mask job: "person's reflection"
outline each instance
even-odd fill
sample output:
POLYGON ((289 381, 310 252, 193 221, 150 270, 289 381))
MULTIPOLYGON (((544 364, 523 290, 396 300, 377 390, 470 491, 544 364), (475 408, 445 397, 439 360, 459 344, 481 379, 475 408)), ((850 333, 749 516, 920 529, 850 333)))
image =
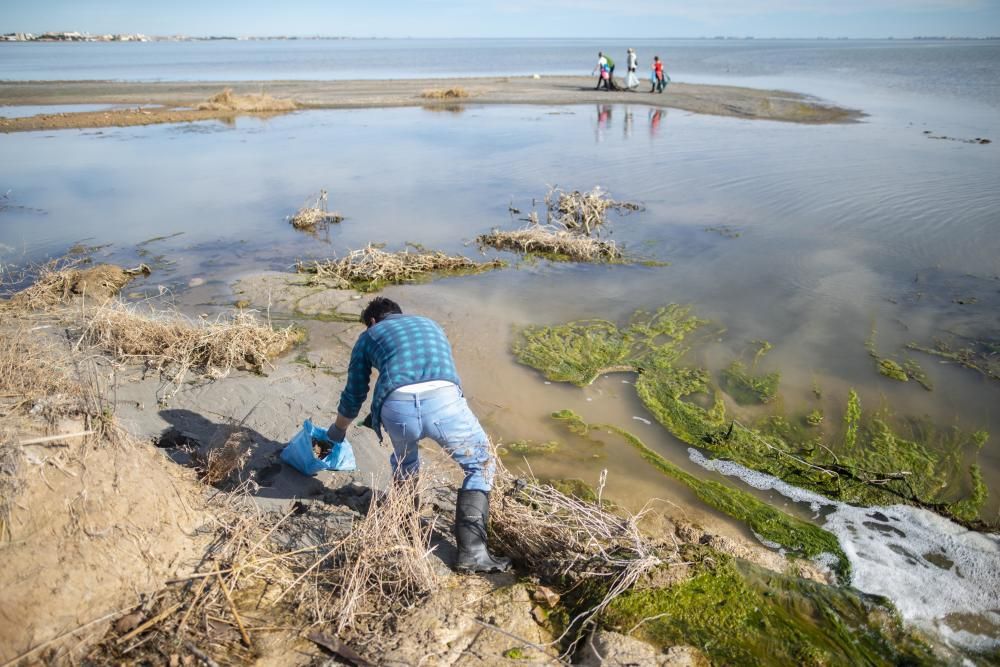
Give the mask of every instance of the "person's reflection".
POLYGON ((650 136, 653 137, 657 136, 664 113, 664 109, 657 108, 655 109, 650 109, 649 115, 650 125, 650 136))
POLYGON ((623 133, 623 137, 627 139, 632 136, 633 120, 633 114, 630 107, 626 106, 624 112, 623 133))
POLYGON ((599 143, 604 140, 604 133, 611 125, 611 121, 612 107, 609 105, 597 105, 596 141, 599 143))

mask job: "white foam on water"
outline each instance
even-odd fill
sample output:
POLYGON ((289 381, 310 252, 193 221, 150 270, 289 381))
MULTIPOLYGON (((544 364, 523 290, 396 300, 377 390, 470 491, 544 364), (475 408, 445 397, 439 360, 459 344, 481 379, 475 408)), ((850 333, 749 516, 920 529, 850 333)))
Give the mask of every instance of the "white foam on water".
POLYGON ((808 503, 815 513, 824 507, 828 512, 823 527, 837 537, 852 567, 851 585, 861 591, 884 596, 892 601, 906 621, 937 632, 947 643, 978 651, 1000 647, 1000 535, 971 531, 927 510, 903 505, 859 507, 831 500, 816 493, 793 486, 773 476, 754 471, 730 461, 708 459, 697 450, 688 449, 691 460, 704 468, 737 478, 758 490, 773 490, 794 501, 808 503), (975 632, 962 625, 962 616, 976 621, 975 632))

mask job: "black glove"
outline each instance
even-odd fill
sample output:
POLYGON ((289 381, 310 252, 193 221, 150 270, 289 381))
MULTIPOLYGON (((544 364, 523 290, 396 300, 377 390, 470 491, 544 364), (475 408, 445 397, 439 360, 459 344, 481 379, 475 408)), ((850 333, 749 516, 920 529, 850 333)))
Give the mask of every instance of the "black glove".
POLYGON ((334 422, 327 430, 327 436, 329 440, 335 443, 343 442, 346 438, 346 429, 338 428, 334 422))

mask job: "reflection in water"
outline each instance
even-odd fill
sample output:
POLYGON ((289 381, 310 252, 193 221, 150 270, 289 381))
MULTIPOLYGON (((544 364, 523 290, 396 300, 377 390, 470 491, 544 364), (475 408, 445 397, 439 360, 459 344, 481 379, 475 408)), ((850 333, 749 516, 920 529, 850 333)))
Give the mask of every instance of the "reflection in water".
POLYGON ((624 108, 623 137, 626 139, 630 138, 632 134, 633 118, 633 113, 630 106, 626 105, 624 108))
POLYGON ((596 106, 597 117, 595 129, 595 139, 596 143, 600 143, 604 140, 606 131, 611 128, 612 110, 612 105, 601 104, 596 106))
POLYGON ((655 138, 659 131, 662 119, 665 115, 666 111, 661 108, 650 108, 649 112, 650 134, 651 138, 655 138))

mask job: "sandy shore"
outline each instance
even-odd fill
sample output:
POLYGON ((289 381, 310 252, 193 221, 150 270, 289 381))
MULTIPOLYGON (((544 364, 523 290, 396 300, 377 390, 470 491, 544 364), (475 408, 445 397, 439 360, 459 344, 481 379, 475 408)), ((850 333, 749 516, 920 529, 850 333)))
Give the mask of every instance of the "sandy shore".
POLYGON ((227 87, 238 94, 265 93, 275 97, 294 100, 301 109, 417 106, 446 108, 461 104, 518 104, 551 105, 606 103, 625 103, 669 107, 690 112, 744 118, 815 124, 854 122, 864 115, 859 111, 833 106, 811 97, 789 92, 726 86, 672 83, 663 94, 650 94, 644 81, 636 92, 594 90, 594 77, 478 78, 398 80, 141 83, 96 81, 68 82, 0 82, 0 105, 108 104, 113 105, 162 105, 162 108, 52 114, 0 120, 0 132, 154 124, 166 122, 185 122, 234 117, 238 112, 189 109, 227 87), (422 96, 427 91, 462 88, 469 96, 461 99, 429 99, 422 96))

